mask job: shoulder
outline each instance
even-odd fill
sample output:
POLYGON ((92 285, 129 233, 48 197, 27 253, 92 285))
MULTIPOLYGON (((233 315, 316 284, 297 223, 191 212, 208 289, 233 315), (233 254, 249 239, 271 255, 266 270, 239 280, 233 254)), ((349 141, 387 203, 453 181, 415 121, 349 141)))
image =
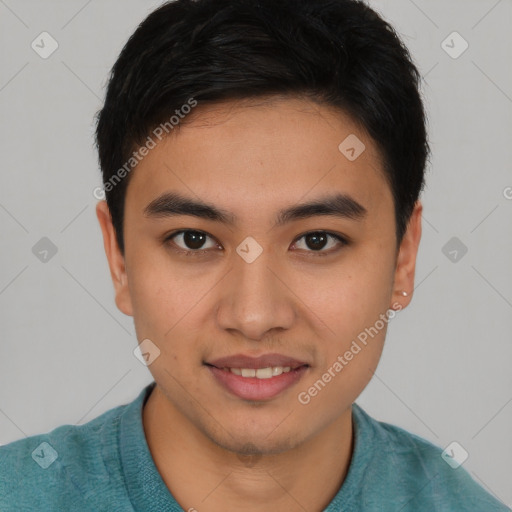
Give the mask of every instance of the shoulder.
POLYGON ((455 445, 446 450, 424 439, 397 426, 373 419, 356 404, 354 412, 362 426, 371 430, 373 443, 372 458, 368 465, 367 475, 370 480, 379 481, 390 490, 395 489, 390 494, 392 501, 400 496, 404 512, 408 510, 419 512, 427 511, 432 512, 471 512, 478 510, 489 512, 506 512, 510 510, 476 482, 462 465, 463 459, 459 454, 461 449, 455 445))
POLYGON ((91 489, 99 489, 109 483, 114 475, 112 470, 117 460, 117 429, 120 415, 126 405, 113 408, 87 423, 82 425, 62 425, 46 433, 39 434, 20 439, 0 447, 0 511, 5 512, 12 512, 20 510, 79 510, 92 510, 87 497, 91 489))

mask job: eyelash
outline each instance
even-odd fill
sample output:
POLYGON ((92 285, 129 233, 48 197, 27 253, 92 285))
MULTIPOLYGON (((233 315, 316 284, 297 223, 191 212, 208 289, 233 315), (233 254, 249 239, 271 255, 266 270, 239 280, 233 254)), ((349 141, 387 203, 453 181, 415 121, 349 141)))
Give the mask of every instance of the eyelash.
MULTIPOLYGON (((164 238, 164 243, 171 243, 173 244, 172 250, 180 254, 187 256, 191 256, 195 257, 205 255, 210 249, 205 249, 187 250, 180 248, 173 243, 172 243, 172 239, 178 235, 190 232, 202 234, 213 239, 214 241, 214 237, 206 232, 192 229, 184 229, 172 233, 164 238)), ((323 234, 333 238, 340 242, 341 246, 340 248, 334 250, 324 251, 311 251, 313 250, 305 251, 313 257, 323 257, 328 256, 339 250, 343 247, 349 244, 348 240, 342 236, 331 232, 319 230, 317 231, 310 231, 301 235, 295 240, 294 244, 306 236, 314 234, 323 234)))

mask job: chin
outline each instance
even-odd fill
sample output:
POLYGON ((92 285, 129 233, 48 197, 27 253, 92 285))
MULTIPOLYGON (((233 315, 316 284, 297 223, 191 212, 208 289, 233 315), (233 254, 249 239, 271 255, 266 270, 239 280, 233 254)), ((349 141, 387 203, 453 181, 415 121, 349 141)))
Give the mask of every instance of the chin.
POLYGON ((276 455, 292 449, 296 447, 297 443, 293 441, 288 433, 283 433, 278 437, 271 432, 271 436, 263 433, 261 429, 257 429, 253 436, 250 431, 244 430, 241 432, 231 430, 231 435, 222 432, 223 436, 208 436, 215 444, 225 450, 241 455, 251 456, 252 455, 276 455))

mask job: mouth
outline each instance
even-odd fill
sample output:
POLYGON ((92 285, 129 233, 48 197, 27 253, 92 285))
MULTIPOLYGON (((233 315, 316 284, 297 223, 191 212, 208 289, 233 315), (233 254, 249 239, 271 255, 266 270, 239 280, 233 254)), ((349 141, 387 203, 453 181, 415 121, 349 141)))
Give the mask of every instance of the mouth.
POLYGON ((284 373, 288 373, 291 371, 295 371, 303 366, 307 367, 309 365, 302 365, 295 367, 285 366, 271 366, 263 368, 248 368, 226 367, 218 368, 212 365, 206 364, 206 366, 210 366, 217 369, 230 372, 238 376, 245 378, 270 379, 271 378, 276 377, 284 373))
POLYGON ((243 356, 235 356, 204 363, 220 386, 231 394, 243 399, 253 401, 262 401, 274 398, 298 382, 310 368, 309 364, 298 360, 276 354, 269 354, 258 358, 243 356))

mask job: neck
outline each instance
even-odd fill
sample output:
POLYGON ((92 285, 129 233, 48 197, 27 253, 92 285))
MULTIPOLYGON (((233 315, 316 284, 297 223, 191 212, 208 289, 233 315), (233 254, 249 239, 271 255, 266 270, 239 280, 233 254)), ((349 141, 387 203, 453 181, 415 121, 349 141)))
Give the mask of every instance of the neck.
POLYGON ((353 436, 351 408, 347 409, 344 413, 314 437, 288 451, 274 455, 240 456, 222 448, 216 444, 175 409, 156 385, 143 408, 143 422, 146 439, 154 462, 165 484, 183 509, 213 512, 237 509, 260 511, 271 503, 274 512, 294 510, 323 510, 334 497, 343 483, 349 467, 353 449, 353 436))

